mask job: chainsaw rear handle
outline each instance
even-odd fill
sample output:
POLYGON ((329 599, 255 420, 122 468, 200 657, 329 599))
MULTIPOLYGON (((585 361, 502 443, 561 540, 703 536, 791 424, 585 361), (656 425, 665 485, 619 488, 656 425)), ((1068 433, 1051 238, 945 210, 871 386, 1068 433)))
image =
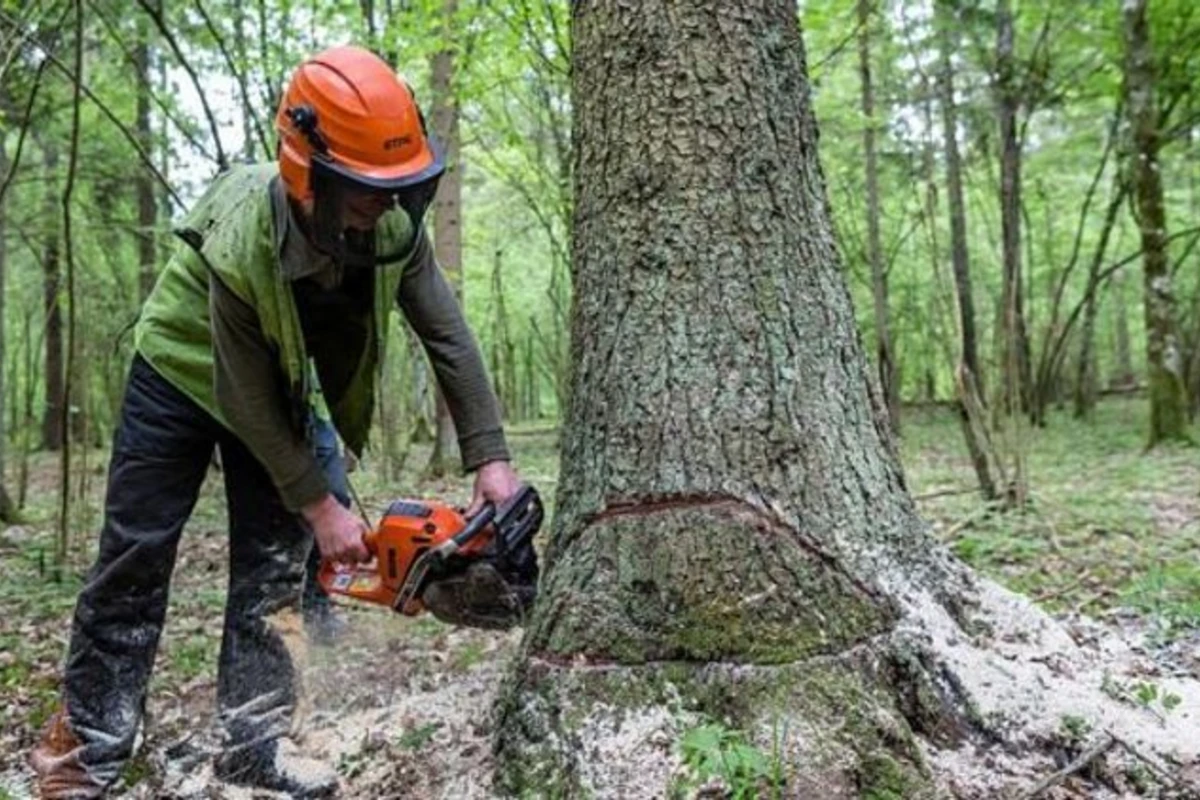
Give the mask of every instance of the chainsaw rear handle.
MULTIPOLYGON (((462 531, 452 537, 456 550, 464 546, 492 522, 496 515, 496 507, 490 500, 484 506, 479 513, 470 519, 462 531)), ((362 539, 365 547, 372 556, 377 555, 378 539, 378 528, 371 528, 364 533, 362 539)))
POLYGON ((456 550, 463 547, 492 522, 496 515, 496 506, 488 501, 477 514, 470 519, 462 531, 452 537, 456 550))

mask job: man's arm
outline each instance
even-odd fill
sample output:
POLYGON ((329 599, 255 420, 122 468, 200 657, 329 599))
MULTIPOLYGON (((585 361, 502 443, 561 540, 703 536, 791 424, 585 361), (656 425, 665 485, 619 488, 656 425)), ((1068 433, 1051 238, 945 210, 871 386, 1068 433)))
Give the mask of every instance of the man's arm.
POLYGON ((301 514, 311 526, 322 556, 341 562, 363 561, 369 557, 362 537, 366 530, 364 522, 346 510, 331 493, 329 483, 304 437, 290 427, 286 407, 287 397, 273 353, 262 332, 256 312, 214 278, 210 278, 210 313, 214 354, 214 392, 217 405, 228 426, 265 467, 288 509, 301 514))
POLYGON ((215 278, 210 278, 210 312, 214 354, 214 392, 218 408, 235 435, 244 443, 265 467, 288 509, 294 512, 330 493, 329 484, 303 436, 292 428, 288 415, 287 394, 277 362, 263 333, 256 312, 215 278))
POLYGON ((505 439, 496 398, 489 382, 478 348, 460 307, 436 262, 427 236, 423 228, 418 231, 413 254, 406 267, 398 289, 397 300, 409 322, 422 341, 429 356, 456 427, 464 468, 470 472, 489 462, 510 459, 505 439))

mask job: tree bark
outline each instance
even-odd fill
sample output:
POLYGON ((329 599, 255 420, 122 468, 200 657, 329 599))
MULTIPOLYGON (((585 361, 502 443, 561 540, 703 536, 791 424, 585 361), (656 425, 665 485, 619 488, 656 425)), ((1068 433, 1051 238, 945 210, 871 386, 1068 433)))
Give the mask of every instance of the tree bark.
POLYGON ((1172 278, 1167 256, 1165 207, 1158 155, 1160 144, 1158 125, 1159 114, 1155 99, 1155 68, 1146 15, 1146 0, 1126 0, 1123 6, 1125 45, 1125 91, 1134 144, 1133 182, 1135 203, 1143 248, 1144 308, 1147 345, 1147 365, 1151 412, 1148 445, 1152 447, 1165 440, 1188 440, 1188 416, 1182 376, 1183 365, 1176 325, 1172 278))
POLYGON ((1005 459, 1012 466, 1005 488, 1006 502, 1018 508, 1024 507, 1028 491, 1026 480, 1021 415, 1028 410, 1028 348, 1024 322, 1021 253, 1021 153, 1016 131, 1016 117, 1020 100, 1017 85, 1011 0, 1000 0, 997 7, 997 102, 999 126, 1001 172, 1000 191, 1003 273, 1001 299, 999 355, 1001 364, 1002 390, 993 409, 1005 459))
POLYGON ((42 420, 42 448, 56 452, 61 446, 63 438, 62 417, 64 382, 63 320, 59 300, 61 276, 60 251, 60 226, 61 214, 55 189, 59 156, 57 143, 47 139, 41 143, 46 181, 43 198, 43 223, 46 227, 42 256, 45 365, 44 380, 44 400, 42 420))
MULTIPOLYGON (((1099 241, 1089 267, 1078 362, 1074 393, 1073 413, 1076 418, 1084 418, 1090 415, 1095 406, 1098 384, 1094 346, 1095 324, 1099 309, 1098 284, 1100 271, 1118 212, 1126 194, 1119 178, 1114 182, 1113 195, 1107 207, 1099 241)), ((1056 368, 1052 362, 1051 369, 1056 368)))
MULTIPOLYGON (((789 0, 580 0, 572 5, 575 163, 573 361, 558 494, 541 589, 517 660, 498 702, 495 747, 501 792, 536 797, 665 797, 677 774, 670 737, 711 719, 738 730, 784 765, 786 797, 934 797, 939 755, 981 764, 973 743, 1006 742, 993 759, 1048 758, 1038 743, 1080 708, 1123 731, 1135 723, 1153 750, 1170 740, 1181 759, 1200 749, 1190 720, 1164 719, 1161 730, 1101 692, 1095 653, 1084 653, 1055 622, 995 585, 977 580, 929 537, 909 496, 859 338, 832 232, 795 4, 789 0)), ((1200 704, 1200 688, 1192 681, 1183 692, 1200 704)))
POLYGON ((954 370, 960 424, 983 499, 991 501, 999 497, 998 480, 999 465, 987 428, 984 377, 979 365, 975 317, 970 269, 961 161, 957 137, 957 109, 954 94, 952 55, 957 49, 958 23, 949 0, 939 0, 934 7, 938 41, 938 92, 942 113, 942 123, 951 237, 951 257, 955 288, 959 342, 959 361, 954 370))
POLYGON ((859 32, 859 65, 862 107, 864 119, 863 141, 866 173, 868 238, 867 251, 872 277, 877 363, 880 381, 893 431, 898 434, 900 430, 900 391, 890 332, 888 277, 884 268, 880 232, 879 190, 875 133, 876 129, 874 93, 871 72, 870 35, 872 12, 872 0, 858 0, 857 8, 859 32))
MULTIPOLYGON (((71 527, 71 445, 75 435, 67 435, 67 431, 74 431, 74 421, 82 417, 72 415, 72 389, 76 381, 76 342, 77 298, 75 283, 74 239, 72 231, 71 202, 77 175, 83 65, 83 21, 82 0, 74 0, 75 11, 74 42, 74 71, 71 132, 69 141, 68 162, 61 202, 66 269, 66 287, 68 308, 65 373, 66 378, 62 398, 62 416, 61 429, 63 434, 59 465, 59 492, 58 539, 55 558, 56 578, 60 569, 66 566, 71 527)), ((86 398, 79 407, 86 409, 86 398)))
MULTIPOLYGON (((6 469, 8 449, 8 433, 5 403, 9 400, 8 392, 10 388, 4 385, 4 380, 10 380, 11 373, 6 369, 6 362, 8 342, 6 335, 6 320, 7 308, 5 291, 7 278, 7 202, 6 197, 0 197, 0 522, 9 523, 15 521, 16 511, 9 493, 6 469)), ((8 130, 0 126, 0 175, 7 177, 13 167, 9 159, 6 141, 8 130)), ((28 125, 27 119, 21 124, 28 125)), ((17 381, 13 380, 14 388, 17 381)))
MULTIPOLYGON (((158 207, 153 176, 144 169, 139 169, 135 179, 138 211, 138 227, 139 289, 140 299, 144 301, 153 287, 156 277, 157 252, 155 234, 158 216, 158 207)), ((150 70, 151 64, 148 26, 143 16, 138 18, 138 41, 135 52, 137 72, 136 127, 137 134, 145 153, 153 159, 154 141, 150 111, 151 79, 150 70)))
POLYGON ((1134 386, 1138 382, 1133 366, 1128 304, 1125 289, 1126 277, 1124 271, 1119 271, 1113 276, 1112 285, 1114 340, 1113 338, 1115 370, 1108 380, 1110 388, 1134 386))
POLYGON ((962 358, 969 373, 973 376, 980 396, 986 397, 984 377, 979 365, 975 315, 970 272, 961 160, 957 137, 957 108, 954 92, 952 55, 958 48, 958 23, 949 0, 938 0, 936 6, 939 46, 939 92, 942 114, 951 236, 951 253, 961 329, 962 358))
MULTIPOLYGON (((463 297, 461 219, 462 166, 460 156, 459 111, 456 82, 455 46, 452 40, 453 18, 457 12, 457 0, 443 0, 441 34, 443 38, 442 47, 432 56, 432 126, 446 152, 447 168, 440 182, 434 202, 435 231, 434 244, 435 255, 461 306, 463 297)), ((437 391, 435 444, 426 470, 429 475, 439 476, 455 470, 460 460, 453 421, 442 393, 439 387, 437 391)))
POLYGON ((999 409, 1004 415, 1015 415, 1026 407, 1025 396, 1029 383, 1026 378, 1028 360, 1024 319, 1021 243, 1021 150, 1017 137, 1016 120, 1020 99, 1017 85, 1011 0, 1000 0, 997 9, 997 103, 999 123, 1001 174, 1001 216, 1003 273, 1001 300, 1001 335, 1000 350, 1003 387, 999 409))
MULTIPOLYGON (((870 763, 887 763, 903 788, 927 791, 920 755, 911 746, 886 744, 881 728, 911 731, 898 703, 870 701, 871 692, 893 693, 866 653, 895 633, 901 610, 884 585, 920 573, 939 592, 957 592, 966 576, 927 538, 905 489, 880 397, 874 395, 832 235, 793 4, 601 0, 574 4, 575 197, 573 361, 560 486, 542 596, 526 635, 523 660, 504 698, 498 739, 505 790, 542 796, 620 796, 620 785, 650 797, 659 787, 632 762, 624 776, 598 776, 589 766, 592 736, 640 714, 665 721, 674 691, 685 707, 754 727, 772 715, 794 732, 787 755, 809 789, 853 786, 870 793, 870 763), (870 708, 852 736, 871 743, 861 758, 840 762, 854 749, 836 721, 870 708)), ((899 690, 905 694, 924 679, 915 665, 899 690)))

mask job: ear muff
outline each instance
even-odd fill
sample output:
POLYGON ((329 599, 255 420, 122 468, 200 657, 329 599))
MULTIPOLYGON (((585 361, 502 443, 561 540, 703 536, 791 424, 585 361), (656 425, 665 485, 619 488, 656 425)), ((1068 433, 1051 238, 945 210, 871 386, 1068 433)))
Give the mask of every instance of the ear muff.
POLYGON ((316 111, 310 105, 301 105, 286 109, 286 115, 293 125, 307 140, 314 152, 328 156, 329 148, 318 128, 318 121, 316 111))

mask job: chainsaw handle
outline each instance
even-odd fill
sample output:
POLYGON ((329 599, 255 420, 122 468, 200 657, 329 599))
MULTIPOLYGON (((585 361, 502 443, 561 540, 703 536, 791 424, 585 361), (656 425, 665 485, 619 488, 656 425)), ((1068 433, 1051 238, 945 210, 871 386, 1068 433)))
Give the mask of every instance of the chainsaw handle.
POLYGON ((372 556, 376 556, 378 551, 378 528, 371 528, 362 534, 362 541, 368 552, 372 556))
POLYGON ((464 529, 452 537, 456 549, 463 547, 493 521, 496 513, 496 506, 489 501, 475 516, 470 519, 464 529))

